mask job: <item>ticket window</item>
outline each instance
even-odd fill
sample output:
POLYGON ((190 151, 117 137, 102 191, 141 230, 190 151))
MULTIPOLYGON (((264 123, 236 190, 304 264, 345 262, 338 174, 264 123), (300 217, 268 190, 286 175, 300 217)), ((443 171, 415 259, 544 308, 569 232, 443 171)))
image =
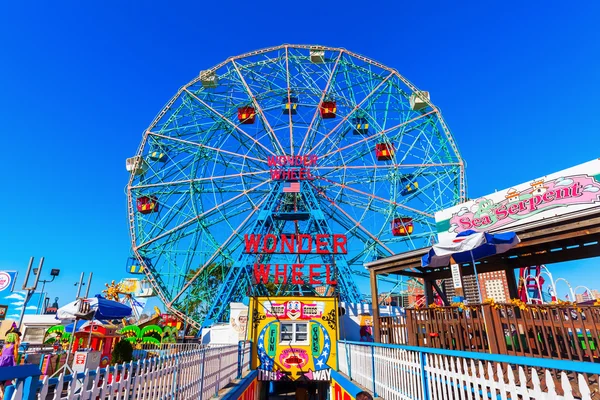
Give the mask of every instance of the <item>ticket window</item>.
POLYGON ((296 323, 288 322, 282 322, 280 332, 280 342, 285 344, 308 345, 308 323, 304 322, 294 322, 296 323))

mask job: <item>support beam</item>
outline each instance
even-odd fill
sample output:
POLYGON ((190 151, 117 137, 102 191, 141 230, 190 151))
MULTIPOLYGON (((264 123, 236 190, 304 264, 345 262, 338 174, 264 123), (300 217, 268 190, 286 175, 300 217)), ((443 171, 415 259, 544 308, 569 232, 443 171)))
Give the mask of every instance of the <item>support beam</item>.
POLYGON ((380 323, 378 294, 377 275, 375 271, 371 269, 370 274, 371 291, 372 301, 372 309, 374 332, 374 338, 375 342, 380 342, 380 323))
POLYGON ((518 287, 515 275, 515 272, 513 268, 507 266, 505 269, 507 283, 508 285, 509 295, 511 299, 517 299, 519 298, 518 293, 518 287))
MULTIPOLYGON (((432 281, 432 285, 433 287, 440 296, 445 306, 449 306, 450 305, 447 298, 445 290, 442 290, 439 286, 438 286, 436 281, 432 281)), ((442 282, 442 285, 444 288, 445 289, 445 282, 442 282)))
POLYGON ((424 283, 424 291, 426 302, 426 306, 434 302, 433 289, 432 280, 425 280, 424 283))

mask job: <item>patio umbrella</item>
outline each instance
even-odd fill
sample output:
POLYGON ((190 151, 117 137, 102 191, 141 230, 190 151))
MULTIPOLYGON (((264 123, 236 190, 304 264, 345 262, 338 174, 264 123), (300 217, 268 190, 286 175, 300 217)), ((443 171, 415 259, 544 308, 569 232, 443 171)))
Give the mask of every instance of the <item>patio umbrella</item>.
POLYGON ((422 257, 421 263, 423 267, 441 267, 448 266, 452 259, 459 264, 468 262, 472 263, 477 284, 477 288, 479 293, 479 284, 475 262, 476 261, 497 254, 504 253, 521 242, 515 232, 510 232, 494 234, 483 232, 477 232, 472 230, 468 230, 459 233, 454 239, 436 244, 430 250, 426 255, 422 257))
MULTIPOLYGON (((109 300, 97 294, 95 297, 91 298, 83 299, 83 301, 87 302, 94 319, 100 319, 105 320, 118 319, 131 316, 132 312, 132 308, 116 301, 109 300)), ((78 299, 58 309, 56 314, 57 318, 62 320, 69 319, 80 319, 81 315, 78 315, 80 308, 80 300, 78 299)))
POLYGON ((441 267, 449 265, 451 257, 459 263, 471 262, 482 259, 497 254, 504 253, 521 242, 518 236, 513 232, 494 234, 483 232, 477 232, 472 230, 468 230, 460 233, 450 241, 441 242, 432 246, 429 252, 423 257, 421 263, 423 267, 441 267))

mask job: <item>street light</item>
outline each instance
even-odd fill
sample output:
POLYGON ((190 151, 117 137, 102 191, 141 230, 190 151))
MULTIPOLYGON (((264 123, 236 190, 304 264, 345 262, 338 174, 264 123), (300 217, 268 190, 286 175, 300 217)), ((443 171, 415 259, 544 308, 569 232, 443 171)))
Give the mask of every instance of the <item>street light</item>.
MULTIPOLYGON (((45 284, 54 281, 54 280, 58 275, 59 277, 60 269, 51 269, 50 274, 52 278, 53 279, 47 280, 41 280, 41 279, 38 281, 43 283, 42 289, 40 293, 40 297, 38 303, 38 305, 36 310, 36 314, 40 314, 40 307, 42 304, 42 298, 44 293, 45 285, 45 284)), ((38 268, 34 268, 33 272, 36 276, 38 273, 38 268)))

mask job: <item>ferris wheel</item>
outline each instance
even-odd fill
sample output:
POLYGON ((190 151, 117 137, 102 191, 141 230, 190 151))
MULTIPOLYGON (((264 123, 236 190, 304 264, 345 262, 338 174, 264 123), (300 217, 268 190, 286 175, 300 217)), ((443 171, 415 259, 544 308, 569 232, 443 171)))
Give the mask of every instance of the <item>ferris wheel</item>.
POLYGON ((127 169, 131 174, 127 189, 130 230, 134 257, 129 268, 141 267, 157 293, 171 311, 198 328, 227 318, 227 304, 251 295, 272 293, 298 295, 315 293, 340 296, 342 301, 360 302, 362 298, 354 278, 364 273, 363 262, 430 245, 436 233, 434 212, 465 200, 464 165, 453 139, 438 109, 430 102, 429 93, 418 90, 397 71, 344 49, 317 46, 283 45, 229 58, 215 67, 203 71, 176 93, 145 131, 136 155, 127 160, 127 169), (347 240, 341 254, 292 254, 281 251, 254 253, 248 251, 248 235, 270 235, 268 247, 281 236, 318 235, 328 240, 341 233, 347 240), (252 269, 257 265, 295 265, 307 266, 316 263, 333 266, 335 277, 313 286, 288 281, 274 289, 253 280, 252 269))

